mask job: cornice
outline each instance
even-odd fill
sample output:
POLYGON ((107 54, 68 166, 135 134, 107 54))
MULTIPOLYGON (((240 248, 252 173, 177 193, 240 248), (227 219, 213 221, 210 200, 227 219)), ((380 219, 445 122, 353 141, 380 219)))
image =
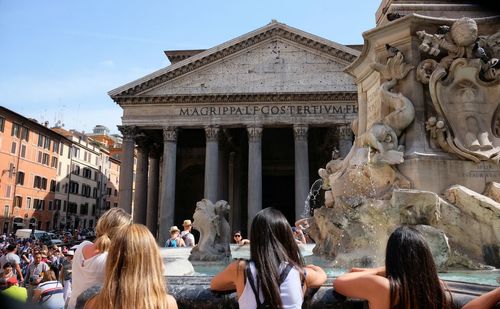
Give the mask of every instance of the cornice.
POLYGON ((262 31, 258 32, 251 36, 233 44, 222 44, 211 49, 207 50, 164 69, 138 80, 136 86, 132 83, 119 88, 109 92, 109 95, 116 101, 121 97, 129 95, 135 95, 159 85, 165 82, 180 76, 245 49, 269 39, 276 38, 283 38, 322 52, 344 61, 347 63, 351 63, 358 57, 359 51, 345 47, 346 50, 352 50, 354 53, 351 53, 323 42, 315 37, 306 33, 292 28, 280 23, 273 23, 268 26, 264 27, 262 31))
POLYGON ((222 103, 255 102, 285 102, 308 101, 357 101, 357 91, 351 92, 328 92, 306 93, 272 93, 250 94, 214 94, 192 95, 180 95, 158 96, 120 96, 117 100, 119 106, 149 104, 166 104, 189 103, 193 104, 200 103, 222 103))

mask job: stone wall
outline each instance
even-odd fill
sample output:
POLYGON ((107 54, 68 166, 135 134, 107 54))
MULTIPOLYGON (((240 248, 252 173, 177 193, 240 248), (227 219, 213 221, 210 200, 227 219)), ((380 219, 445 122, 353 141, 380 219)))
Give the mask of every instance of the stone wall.
MULTIPOLYGON (((168 277, 168 290, 176 299, 179 308, 194 309, 217 308, 238 308, 238 306, 235 292, 219 293, 212 292, 209 288, 211 277, 168 277)), ((368 308, 366 301, 347 299, 341 295, 336 293, 332 287, 333 278, 330 278, 320 289, 310 289, 307 294, 302 308, 332 308, 357 309, 368 308)), ((470 284, 455 282, 446 282, 452 293, 455 308, 460 308, 466 303, 472 299, 493 289, 495 287, 484 285, 470 284)))

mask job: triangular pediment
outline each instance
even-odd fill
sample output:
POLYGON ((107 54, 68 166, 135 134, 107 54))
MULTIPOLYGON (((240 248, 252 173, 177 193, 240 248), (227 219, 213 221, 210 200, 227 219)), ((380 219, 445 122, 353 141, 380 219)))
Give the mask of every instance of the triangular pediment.
POLYGON ((342 70, 359 55, 359 51, 313 35, 277 22, 272 22, 266 26, 190 57, 109 92, 110 96, 118 102, 122 99, 141 96, 155 97, 159 96, 221 94, 282 93, 333 92, 357 91, 352 78, 342 70))

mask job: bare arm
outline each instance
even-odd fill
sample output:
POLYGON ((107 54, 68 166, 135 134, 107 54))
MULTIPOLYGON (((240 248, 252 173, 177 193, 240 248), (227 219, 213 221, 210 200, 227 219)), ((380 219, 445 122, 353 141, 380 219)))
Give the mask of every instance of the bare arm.
POLYGON ((177 309, 178 307, 176 301, 174 297, 170 295, 167 295, 167 308, 170 309, 177 309))
POLYGON ((494 290, 484 294, 476 298, 468 303, 464 306, 463 305, 462 309, 485 309, 494 308, 495 305, 499 302, 500 302, 500 287, 499 287, 494 290))
POLYGON ((310 264, 305 267, 306 274, 306 278, 305 279, 307 287, 319 287, 326 281, 327 277, 326 273, 324 271, 321 267, 314 265, 310 264))
POLYGON ((244 277, 244 270, 247 263, 241 259, 230 264, 221 272, 214 276, 211 282, 210 289, 216 291, 226 291, 237 290, 239 297, 243 291, 244 285, 243 279, 244 277))
POLYGON ((388 308, 390 301, 390 291, 389 280, 383 276, 385 273, 385 267, 370 269, 361 269, 357 268, 348 273, 344 274, 337 278, 335 280, 333 284, 336 292, 348 297, 368 300, 370 307, 381 308, 388 308))
POLYGON ((22 271, 19 263, 16 263, 15 267, 16 269, 16 273, 19 275, 20 281, 24 281, 23 274, 22 276, 22 271))

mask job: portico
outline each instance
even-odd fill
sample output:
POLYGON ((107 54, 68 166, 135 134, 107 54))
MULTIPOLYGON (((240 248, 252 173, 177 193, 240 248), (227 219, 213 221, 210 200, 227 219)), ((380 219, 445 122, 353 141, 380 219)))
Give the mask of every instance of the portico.
POLYGON ((191 217, 197 200, 207 198, 214 202, 224 198, 231 206, 231 223, 233 229, 246 229, 254 216, 262 207, 273 206, 279 208, 291 222, 301 216, 311 183, 318 178, 316 170, 330 160, 333 144, 345 155, 352 143, 353 137, 349 128, 357 113, 357 91, 352 78, 342 70, 357 57, 359 51, 315 36, 277 22, 272 22, 264 27, 205 51, 194 51, 184 59, 138 80, 111 91, 110 96, 124 109, 123 124, 120 128, 124 136, 124 151, 120 181, 120 206, 134 214, 134 221, 146 224, 163 241, 167 238, 169 227, 191 217), (133 172, 134 142, 137 146, 137 168, 135 176, 135 196, 131 195, 134 178, 133 172), (291 192, 288 200, 276 200, 272 190, 291 192))

